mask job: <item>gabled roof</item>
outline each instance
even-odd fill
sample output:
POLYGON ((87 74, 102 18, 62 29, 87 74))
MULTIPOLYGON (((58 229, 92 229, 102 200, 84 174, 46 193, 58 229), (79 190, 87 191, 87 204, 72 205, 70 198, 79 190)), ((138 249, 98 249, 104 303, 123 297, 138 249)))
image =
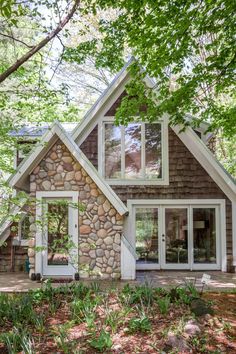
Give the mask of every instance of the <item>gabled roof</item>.
MULTIPOLYGON (((136 59, 132 56, 131 59, 127 62, 119 73, 115 77, 110 84, 88 111, 83 118, 78 124, 71 134, 75 142, 82 135, 85 129, 90 125, 94 118, 101 114, 104 107, 112 97, 111 106, 120 95, 124 91, 126 83, 130 80, 130 76, 128 68, 131 64, 135 62, 136 59), (121 89, 123 91, 120 91, 120 87, 121 89)), ((155 84, 152 79, 148 75, 144 79, 148 87, 153 87, 155 84)))
POLYGON ((10 177, 8 181, 12 187, 21 188, 26 188, 29 175, 32 171, 38 164, 40 160, 44 157, 47 152, 57 140, 59 138, 65 145, 74 157, 80 164, 106 197, 120 214, 123 215, 128 213, 128 209, 126 207, 116 194, 106 182, 100 176, 95 168, 92 164, 83 153, 78 146, 73 140, 70 135, 67 134, 60 123, 55 122, 50 129, 44 135, 39 143, 35 147, 32 151, 22 162, 19 166, 15 174, 10 177))
MULTIPOLYGON (((236 201, 236 187, 235 180, 227 172, 203 142, 197 135, 192 128, 188 127, 181 133, 178 132, 181 130, 179 126, 172 127, 172 128, 182 141, 192 153, 199 162, 217 184, 231 201, 236 201)), ((92 129, 93 125, 98 121, 102 114, 106 112, 111 107, 106 107, 109 105, 111 106, 117 98, 117 96, 123 92, 126 84, 130 79, 128 67, 136 60, 132 57, 128 63, 123 68, 96 102, 87 113, 82 120, 77 126, 72 133, 72 137, 78 144, 82 143, 92 129)), ((156 85, 150 77, 146 76, 145 79, 146 84, 150 87, 154 87, 156 85)), ((187 117, 187 119, 195 119, 192 117, 187 117)), ((164 118, 168 120, 167 114, 164 118)), ((208 133, 208 137, 212 136, 208 133)), ((202 124, 204 130, 203 124, 208 125, 205 123, 202 124)))

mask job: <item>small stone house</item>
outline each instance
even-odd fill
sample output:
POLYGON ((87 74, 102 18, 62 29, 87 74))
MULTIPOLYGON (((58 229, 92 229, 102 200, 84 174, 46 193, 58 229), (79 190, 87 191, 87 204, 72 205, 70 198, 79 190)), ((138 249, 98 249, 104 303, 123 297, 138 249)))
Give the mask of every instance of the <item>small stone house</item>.
MULTIPOLYGON (((56 122, 50 127, 35 129, 26 128, 22 134, 24 139, 33 142, 36 135, 41 137, 39 142, 35 144, 29 154, 21 161, 22 154, 18 150, 16 160, 19 165, 9 180, 10 185, 18 191, 25 191, 29 197, 29 201, 22 207, 15 207, 12 212, 21 216, 16 232, 12 232, 12 221, 6 218, 0 226, 0 245, 5 241, 5 246, 0 246, 0 271, 22 271, 27 258, 30 277, 55 277, 117 279, 135 279, 136 270, 206 270, 236 271, 236 187, 234 181, 214 157, 214 136, 210 133, 205 133, 208 125, 202 124, 197 130, 187 127, 185 131, 180 133, 180 126, 169 126, 167 117, 152 123, 136 121, 125 126, 115 126, 114 121, 115 112, 125 92, 125 86, 130 79, 127 64, 82 120, 74 127, 56 122)), ((147 84, 153 85, 152 81, 147 77, 147 84)))

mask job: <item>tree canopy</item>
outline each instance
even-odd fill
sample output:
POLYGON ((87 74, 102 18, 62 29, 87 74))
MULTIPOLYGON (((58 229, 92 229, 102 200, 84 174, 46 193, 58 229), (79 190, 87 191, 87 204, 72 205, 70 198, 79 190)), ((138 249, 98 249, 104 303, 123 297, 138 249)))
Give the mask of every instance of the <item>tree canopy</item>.
MULTIPOLYGON (((106 9, 117 9, 117 17, 113 20, 101 20, 99 30, 103 35, 100 40, 94 39, 80 44, 75 50, 69 50, 68 54, 82 62, 87 55, 93 53, 98 67, 108 67, 118 70, 123 64, 124 55, 127 47, 131 49, 139 64, 143 66, 148 74, 155 79, 156 84, 155 97, 156 105, 155 115, 159 116, 164 113, 168 113, 173 123, 186 122, 185 117, 187 113, 199 118, 194 124, 198 124, 202 119, 211 123, 211 129, 223 129, 224 134, 230 137, 234 137, 236 133, 235 76, 235 65, 236 61, 235 42, 236 2, 228 0, 186 0, 173 1, 153 0, 119 0, 115 1, 107 0, 98 0, 96 1, 85 1, 87 12, 96 12, 99 8, 106 9)), ((127 103, 126 107, 128 116, 131 105, 133 110, 136 102, 136 110, 139 103, 137 97, 141 87, 137 87, 137 96, 133 96, 133 105, 127 103)), ((138 71, 133 70, 134 80, 130 86, 133 95, 138 71)), ((147 97, 150 93, 143 88, 143 92, 147 97)), ((122 112, 123 116, 125 107, 123 104, 122 112)), ((155 113, 151 110, 151 116, 155 113)))
POLYGON ((151 121, 167 113, 172 124, 179 123, 197 125, 203 120, 211 124, 209 128, 220 137, 218 145, 221 159, 232 174, 235 170, 234 151, 236 138, 235 73, 235 37, 236 3, 229 0, 184 0, 174 1, 152 0, 81 0, 62 1, 40 0, 27 1, 9 0, 0 0, 0 75, 2 83, 0 85, 2 121, 0 125, 2 144, 0 167, 7 170, 9 163, 10 147, 14 145, 8 133, 13 127, 30 122, 61 120, 79 120, 83 103, 88 106, 107 85, 112 75, 118 72, 131 54, 138 60, 129 68, 132 79, 126 89, 129 96, 124 98, 116 114, 117 123, 126 123, 139 112, 139 107, 145 105, 148 109, 140 114, 151 121), (154 81, 154 88, 145 87, 141 79, 147 73, 154 81), (194 120, 187 118, 193 116, 194 120))

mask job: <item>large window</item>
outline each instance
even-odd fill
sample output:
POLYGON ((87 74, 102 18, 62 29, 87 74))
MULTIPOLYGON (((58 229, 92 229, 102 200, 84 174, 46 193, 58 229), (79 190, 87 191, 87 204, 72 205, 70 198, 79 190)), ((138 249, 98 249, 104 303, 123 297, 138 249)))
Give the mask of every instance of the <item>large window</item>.
POLYGON ((164 179, 163 172, 163 134, 162 123, 131 123, 126 126, 117 126, 112 122, 103 122, 103 134, 104 140, 102 145, 103 147, 103 168, 102 173, 107 180, 124 180, 128 181, 139 180, 143 180, 156 181, 164 179))

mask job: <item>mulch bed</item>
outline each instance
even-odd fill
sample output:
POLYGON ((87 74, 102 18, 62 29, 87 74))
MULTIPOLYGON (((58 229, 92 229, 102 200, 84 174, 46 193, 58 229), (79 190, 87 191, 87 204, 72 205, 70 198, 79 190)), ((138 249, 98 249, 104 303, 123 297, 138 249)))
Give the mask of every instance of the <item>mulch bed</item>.
MULTIPOLYGON (((127 326, 128 320, 135 314, 130 314, 120 321, 116 332, 111 335, 113 345, 111 349, 102 353, 114 353, 125 354, 138 353, 143 354, 162 353, 165 348, 166 339, 168 331, 174 331, 181 336, 181 320, 194 318, 187 305, 171 304, 168 313, 164 315, 160 313, 157 304, 154 303, 148 313, 152 328, 150 332, 146 333, 137 332, 133 334, 127 333, 127 326)), ((187 339, 191 349, 185 353, 189 353, 236 353, 236 293, 204 293, 202 297, 211 304, 214 311, 214 315, 205 315, 196 319, 201 329, 201 335, 193 339, 187 339)), ((48 304, 43 303, 35 306, 37 314, 44 313, 46 317, 43 332, 36 331, 32 328, 32 332, 35 353, 45 354, 50 353, 65 353, 58 346, 55 339, 58 335, 58 329, 60 325, 64 325, 72 320, 68 300, 62 296, 60 305, 53 316, 48 312, 48 304)), ((98 353, 98 351, 92 348, 89 344, 89 332, 86 324, 84 323, 73 323, 68 330, 68 340, 76 343, 78 352, 83 353, 98 353)), ((104 322, 106 308, 102 305, 96 308, 96 324, 97 328, 104 329, 111 333, 110 328, 104 322)), ((106 305, 114 311, 118 311, 122 308, 116 293, 112 292, 106 305)), ((0 334, 12 330, 12 324, 7 322, 0 329, 0 334)), ((8 353, 8 352, 0 341, 0 353, 8 353)), ((175 353, 184 353, 180 351, 175 353)))

